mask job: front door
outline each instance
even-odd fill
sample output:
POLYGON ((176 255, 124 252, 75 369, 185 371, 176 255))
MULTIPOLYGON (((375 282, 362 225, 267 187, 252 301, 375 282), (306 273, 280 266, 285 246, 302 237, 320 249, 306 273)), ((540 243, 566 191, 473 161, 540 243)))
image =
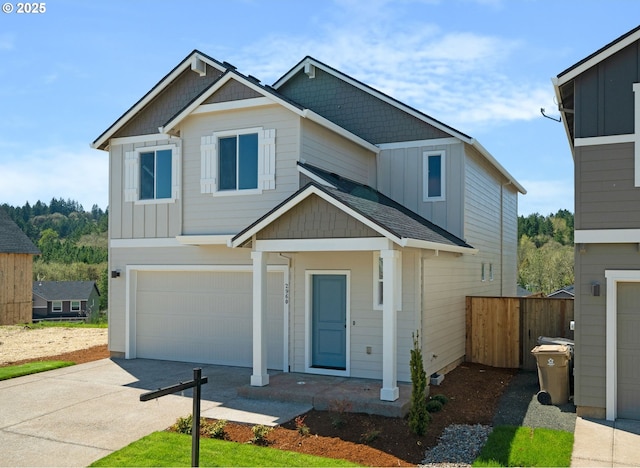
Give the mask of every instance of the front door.
POLYGON ((342 274, 313 274, 312 279, 312 308, 311 312, 312 318, 312 367, 336 370, 346 370, 347 304, 347 276, 342 274))

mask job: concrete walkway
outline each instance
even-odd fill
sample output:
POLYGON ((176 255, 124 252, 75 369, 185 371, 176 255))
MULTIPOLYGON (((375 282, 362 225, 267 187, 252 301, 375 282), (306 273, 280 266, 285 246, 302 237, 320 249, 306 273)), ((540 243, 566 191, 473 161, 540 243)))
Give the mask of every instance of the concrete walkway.
POLYGON ((575 439, 571 463, 571 467, 640 467, 640 421, 623 420, 611 421, 588 419, 577 417, 574 435, 575 439))

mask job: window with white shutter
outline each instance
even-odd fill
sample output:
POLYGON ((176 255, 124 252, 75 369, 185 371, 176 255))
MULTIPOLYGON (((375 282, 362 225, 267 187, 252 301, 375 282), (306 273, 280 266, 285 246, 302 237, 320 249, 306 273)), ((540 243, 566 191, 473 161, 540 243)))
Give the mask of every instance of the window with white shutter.
POLYGON ((247 129, 218 132, 201 138, 201 193, 210 193, 215 196, 262 193, 262 191, 275 189, 275 129, 251 128, 247 129))
POLYGON ((138 204, 168 203, 173 202, 179 198, 180 190, 180 180, 181 154, 180 147, 176 145, 164 145, 149 147, 141 147, 125 153, 124 182, 124 196, 125 202, 132 202, 138 204))

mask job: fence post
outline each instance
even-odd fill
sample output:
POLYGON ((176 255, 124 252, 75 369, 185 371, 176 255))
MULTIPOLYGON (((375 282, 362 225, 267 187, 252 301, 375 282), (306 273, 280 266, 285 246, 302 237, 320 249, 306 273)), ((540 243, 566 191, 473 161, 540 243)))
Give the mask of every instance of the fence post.
POLYGON ((201 368, 196 368, 193 370, 194 374, 193 414, 192 423, 192 467, 199 467, 200 419, 200 411, 201 407, 200 403, 201 393, 201 368))

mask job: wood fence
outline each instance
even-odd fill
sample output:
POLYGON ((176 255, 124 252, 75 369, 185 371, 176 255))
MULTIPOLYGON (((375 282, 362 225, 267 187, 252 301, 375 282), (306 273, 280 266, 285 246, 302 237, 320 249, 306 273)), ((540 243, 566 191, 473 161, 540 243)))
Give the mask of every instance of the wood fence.
POLYGON ((573 339, 573 333, 570 329, 570 323, 574 317, 574 299, 534 298, 466 297, 466 360, 495 367, 512 368, 521 368, 535 371, 537 364, 530 351, 537 345, 538 336, 559 337, 573 339))
POLYGON ((33 256, 29 254, 0 253, 0 325, 10 325, 31 322, 33 301, 32 296, 32 266, 33 256))

